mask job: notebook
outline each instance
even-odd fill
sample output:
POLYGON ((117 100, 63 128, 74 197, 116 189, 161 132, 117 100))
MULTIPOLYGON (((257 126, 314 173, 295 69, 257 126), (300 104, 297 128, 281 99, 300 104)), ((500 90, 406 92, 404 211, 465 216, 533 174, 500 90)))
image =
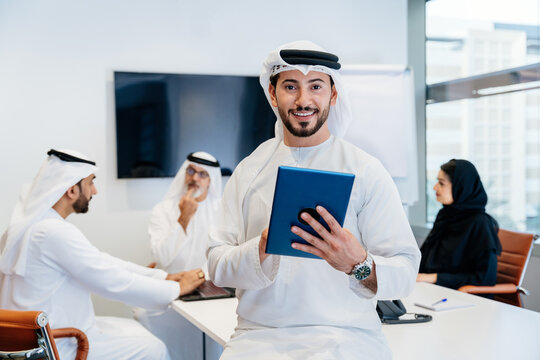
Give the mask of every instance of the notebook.
POLYGON ((413 303, 417 306, 425 308, 434 311, 443 311, 464 308, 471 307, 475 305, 473 304, 453 298, 449 298, 442 300, 444 299, 424 299, 413 303))
POLYGON ((212 281, 206 280, 203 284, 198 287, 193 293, 184 295, 179 297, 180 300, 187 301, 192 301, 205 300, 235 297, 235 289, 231 288, 224 288, 216 286, 212 281))
POLYGON ((295 225, 316 236, 319 235, 299 216, 304 211, 309 213, 328 229, 327 225, 314 209, 319 204, 329 211, 341 226, 343 225, 355 176, 352 174, 291 167, 279 166, 273 202, 266 248, 266 253, 320 259, 319 257, 290 247, 293 242, 308 243, 290 231, 291 226, 295 225))

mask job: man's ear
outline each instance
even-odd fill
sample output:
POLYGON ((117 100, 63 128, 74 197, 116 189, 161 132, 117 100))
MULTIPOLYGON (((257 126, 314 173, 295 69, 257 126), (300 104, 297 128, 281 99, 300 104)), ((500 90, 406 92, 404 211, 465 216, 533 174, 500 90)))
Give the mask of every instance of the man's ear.
POLYGON ((277 107, 278 106, 276 94, 276 88, 270 83, 268 88, 270 97, 272 104, 273 107, 277 107))
POLYGON ((75 184, 69 188, 68 189, 65 194, 70 200, 76 200, 79 196, 80 190, 78 186, 78 185, 75 184))
POLYGON ((332 85, 331 97, 331 101, 330 103, 333 107, 336 104, 338 93, 336 88, 334 83, 334 85, 332 85))

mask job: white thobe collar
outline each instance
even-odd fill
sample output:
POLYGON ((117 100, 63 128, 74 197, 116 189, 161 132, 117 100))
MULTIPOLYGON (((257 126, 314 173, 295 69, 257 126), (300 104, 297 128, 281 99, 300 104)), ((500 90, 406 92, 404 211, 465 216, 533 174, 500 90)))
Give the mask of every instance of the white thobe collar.
POLYGON ((307 158, 313 153, 325 148, 331 144, 332 144, 334 140, 334 136, 330 134, 330 137, 326 140, 320 144, 314 146, 300 147, 293 147, 285 145, 282 141, 282 146, 288 149, 295 162, 295 166, 302 166, 307 158))

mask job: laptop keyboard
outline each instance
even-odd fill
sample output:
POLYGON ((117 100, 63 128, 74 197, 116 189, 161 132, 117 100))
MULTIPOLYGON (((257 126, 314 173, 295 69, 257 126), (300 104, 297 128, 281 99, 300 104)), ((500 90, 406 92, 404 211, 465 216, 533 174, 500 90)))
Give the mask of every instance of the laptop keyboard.
POLYGON ((202 297, 211 297, 224 295, 228 295, 229 293, 228 291, 213 284, 213 282, 209 281, 205 281, 204 283, 197 288, 197 290, 202 297))

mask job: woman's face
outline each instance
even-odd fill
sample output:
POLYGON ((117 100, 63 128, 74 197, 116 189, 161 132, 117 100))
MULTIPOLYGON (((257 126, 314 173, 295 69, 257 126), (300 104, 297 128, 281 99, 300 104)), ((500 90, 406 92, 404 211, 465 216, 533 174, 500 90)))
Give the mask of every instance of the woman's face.
POLYGON ((451 205, 454 200, 452 194, 452 184, 447 174, 440 169, 437 178, 437 182, 433 188, 436 194, 436 200, 444 205, 451 205))

